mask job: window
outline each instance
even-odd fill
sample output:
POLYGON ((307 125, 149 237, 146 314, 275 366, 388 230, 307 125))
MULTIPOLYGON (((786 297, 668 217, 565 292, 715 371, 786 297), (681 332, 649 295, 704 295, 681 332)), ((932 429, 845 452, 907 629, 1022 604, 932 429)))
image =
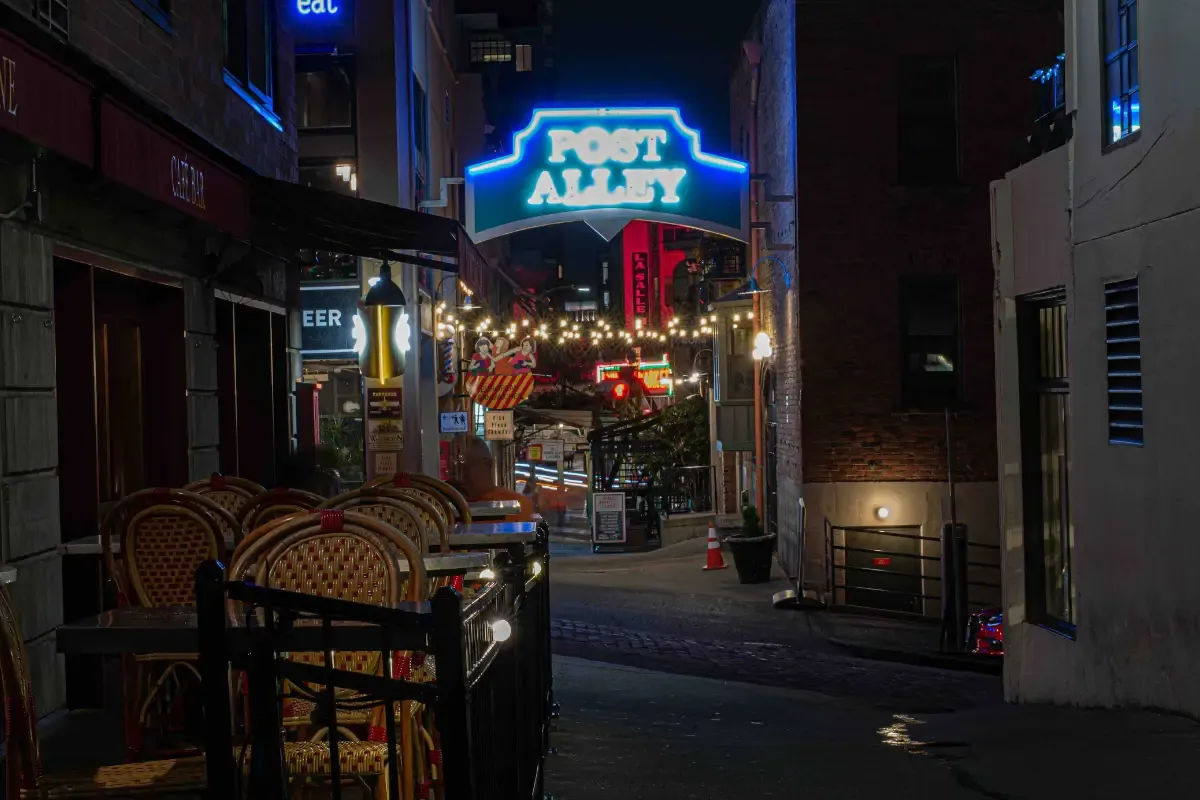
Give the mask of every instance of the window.
POLYGON ((959 164, 956 63, 953 57, 906 56, 901 58, 898 75, 899 180, 904 185, 927 186, 945 185, 957 182, 960 176, 959 164))
POLYGON ((607 284, 609 279, 609 266, 607 261, 603 261, 601 267, 602 265, 602 283, 607 284))
POLYGON ((354 96, 355 92, 353 79, 347 67, 340 65, 328 65, 319 69, 296 71, 297 126, 300 130, 310 129, 352 128, 354 123, 354 96))
POLYGON ((533 70, 532 61, 532 46, 527 44, 520 44, 515 47, 516 53, 516 72, 529 72, 533 70))
POLYGON ((903 361, 902 368, 902 400, 905 410, 940 411, 958 402, 960 383, 959 356, 959 288, 957 278, 952 276, 902 279, 900 289, 903 361))
POLYGON ((508 62, 513 61, 513 47, 511 42, 502 36, 483 36, 470 41, 470 63, 485 63, 508 62))
POLYGON ((224 64, 227 75, 233 82, 233 88, 243 90, 239 92, 245 99, 269 112, 273 111, 274 81, 274 4, 268 0, 223 0, 224 41, 224 64))
POLYGON ((428 176, 428 100, 426 92, 414 74, 412 79, 413 133, 413 146, 415 153, 415 166, 419 179, 428 176))
POLYGON ((611 302, 611 294, 608 290, 604 291, 602 296, 603 302, 603 310, 607 311, 610 310, 611 302))
POLYGON ((1068 318, 1063 290, 1020 300, 1018 311, 1020 414, 1025 547, 1026 553, 1026 605, 1031 621, 1071 631, 1076 620, 1075 588, 1072 575, 1073 533, 1069 495, 1069 451, 1070 411, 1068 345, 1068 318))
POLYGON ((1144 445, 1140 325, 1140 309, 1138 279, 1134 278, 1105 284, 1105 304, 1109 438, 1110 444, 1140 446, 1144 445))
POLYGON ((1107 109, 1104 122, 1106 143, 1111 144, 1140 129, 1140 117, 1137 12, 1137 0, 1103 0, 1103 51, 1105 55, 1105 81, 1107 109))
POLYGON ((156 24, 168 31, 171 31, 170 18, 173 4, 172 0, 131 0, 132 4, 156 24))

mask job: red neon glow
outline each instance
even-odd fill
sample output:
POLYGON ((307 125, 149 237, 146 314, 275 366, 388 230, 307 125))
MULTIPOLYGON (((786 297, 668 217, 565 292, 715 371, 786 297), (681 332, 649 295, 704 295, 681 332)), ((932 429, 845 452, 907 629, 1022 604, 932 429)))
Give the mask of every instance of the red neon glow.
POLYGON ((622 400, 628 396, 629 390, 628 386, 624 381, 618 382, 613 386, 613 394, 617 399, 622 400))

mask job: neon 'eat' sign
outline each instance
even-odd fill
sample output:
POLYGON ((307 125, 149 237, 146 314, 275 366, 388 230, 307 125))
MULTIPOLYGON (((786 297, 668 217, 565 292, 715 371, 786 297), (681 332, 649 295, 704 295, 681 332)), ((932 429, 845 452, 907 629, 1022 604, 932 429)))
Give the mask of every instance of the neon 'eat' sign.
POLYGON ((319 16, 323 15, 332 16, 339 14, 341 0, 296 0, 296 7, 298 12, 304 16, 315 15, 319 16))
POLYGON ((479 241, 541 225, 580 220, 588 223, 606 238, 611 238, 632 218, 689 226, 745 240, 748 232, 747 193, 749 175, 746 163, 703 152, 699 133, 685 125, 676 108, 616 109, 544 109, 535 111, 530 124, 515 135, 511 154, 467 168, 467 229, 473 240, 479 241))

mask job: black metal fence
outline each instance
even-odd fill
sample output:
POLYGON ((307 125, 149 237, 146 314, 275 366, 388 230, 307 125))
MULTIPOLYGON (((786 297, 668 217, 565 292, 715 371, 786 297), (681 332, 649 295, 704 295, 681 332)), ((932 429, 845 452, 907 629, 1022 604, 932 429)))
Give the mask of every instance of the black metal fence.
MULTIPOLYGON (((392 800, 417 796, 403 754, 414 752, 397 729, 408 722, 397 718, 417 702, 432 712, 438 749, 438 784, 431 789, 442 800, 541 799, 552 709, 548 553, 543 542, 533 548, 514 546, 496 560, 496 578, 468 601, 452 588, 442 588, 429 603, 386 608, 224 581, 220 564, 209 562, 197 572, 197 603, 201 641, 200 659, 207 728, 208 798, 250 797, 277 800, 288 796, 290 786, 281 719, 284 683, 319 686, 314 719, 334 720, 338 712, 369 707, 382 710, 382 728, 387 745, 386 794, 392 800), (339 651, 378 651, 384 667, 378 675, 338 668, 333 654, 339 651), (230 667, 248 675, 250 715, 244 727, 233 723, 230 667), (435 674, 431 682, 392 677, 402 653, 432 659, 435 674), (231 601, 243 609, 249 636, 231 637, 226 608, 231 601), (324 664, 301 663, 288 657, 295 652, 324 653, 324 664)), ((339 748, 360 746, 344 740, 336 724, 327 725, 330 771, 324 778, 333 797, 342 797, 339 748)))
POLYGON ((661 482, 664 510, 669 514, 692 513, 711 513, 714 507, 714 468, 710 466, 694 466, 692 467, 666 468, 662 472, 661 482))
MULTIPOLYGON (((831 605, 866 608, 932 617, 939 617, 942 594, 941 538, 923 535, 920 526, 834 526, 826 519, 827 583, 831 605)), ((998 545, 969 542, 967 562, 968 605, 976 609, 1000 605, 1000 549, 998 545)))

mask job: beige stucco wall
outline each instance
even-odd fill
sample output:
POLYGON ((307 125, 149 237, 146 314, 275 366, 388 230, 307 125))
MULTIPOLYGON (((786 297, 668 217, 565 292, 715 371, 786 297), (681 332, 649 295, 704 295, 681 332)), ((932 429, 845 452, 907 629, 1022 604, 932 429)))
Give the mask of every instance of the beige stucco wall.
POLYGON ((996 307, 1000 454, 1006 555, 1006 694, 1010 701, 1152 706, 1200 715, 1200 684, 1193 675, 1200 653, 1200 584, 1194 575, 1200 547, 1193 528, 1200 511, 1195 454, 1200 448, 1200 370, 1195 353, 1200 334, 1200 213, 1200 86, 1195 83, 1200 53, 1185 32, 1200 26, 1200 3, 1139 3, 1142 129, 1135 139, 1103 151, 1101 63, 1098 2, 1068 2, 1068 65, 1075 79, 1068 96, 1076 113, 1074 142, 993 184, 993 227, 999 296, 996 307), (1061 285, 1067 286, 1071 401, 1070 487, 1074 532, 1073 571, 1077 587, 1077 629, 1074 641, 1025 621, 1024 570, 1014 298, 1022 293, 1061 285), (1144 448, 1108 444, 1104 283, 1137 275, 1139 280, 1145 437, 1144 448), (1061 186, 1069 186, 1073 226, 1066 264, 1055 247, 1058 228, 1035 218, 1061 186))
MULTIPOLYGON (((827 526, 920 526, 920 536, 938 539, 943 524, 951 521, 947 483, 893 481, 885 482, 804 483, 805 513, 804 586, 821 594, 829 591, 827 526), (890 510, 886 520, 880 520, 875 513, 881 506, 890 510)), ((958 522, 967 526, 970 543, 999 545, 998 486, 991 481, 955 484, 955 509, 958 522)), ((924 562, 922 574, 928 576, 923 593, 932 597, 940 597, 939 567, 940 543, 935 541, 923 541, 920 554, 931 558, 924 562)), ((995 569, 971 568, 968 580, 998 583, 1000 576, 995 569)), ((995 551, 972 551, 972 560, 981 563, 998 563, 995 551)), ((1000 599, 995 591, 975 586, 971 596, 990 601, 1000 599)), ((924 611, 932 616, 940 613, 937 600, 927 600, 924 611)), ((795 569, 791 562, 784 565, 789 573, 795 569)))

